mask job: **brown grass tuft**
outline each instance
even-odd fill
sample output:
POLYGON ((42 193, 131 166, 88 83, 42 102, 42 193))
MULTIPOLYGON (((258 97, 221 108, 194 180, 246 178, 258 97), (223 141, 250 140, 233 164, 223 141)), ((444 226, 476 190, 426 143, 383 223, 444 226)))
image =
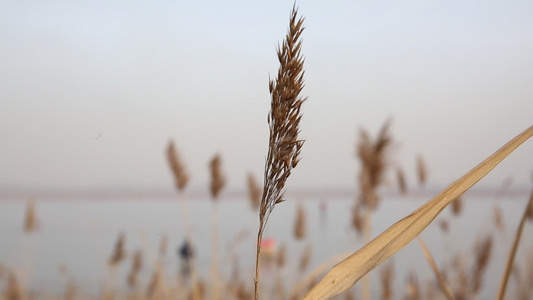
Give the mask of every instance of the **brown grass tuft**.
POLYGON ((225 185, 226 181, 221 169, 222 160, 219 154, 216 154, 210 162, 209 167, 210 165, 211 178, 210 189, 213 200, 217 200, 220 192, 225 185))
POLYGON ((171 139, 168 144, 167 151, 167 158, 173 174, 174 176, 176 186, 179 191, 183 191, 186 187, 188 182, 189 182, 190 176, 187 172, 178 151, 175 146, 173 141, 171 139))
POLYGON ((258 299, 259 266, 262 235, 269 216, 275 205, 283 201, 284 187, 287 179, 300 160, 299 155, 304 142, 298 138, 300 120, 302 116, 300 109, 305 99, 299 95, 304 86, 303 77, 304 73, 303 64, 304 60, 301 54, 301 43, 300 38, 303 31, 303 18, 298 18, 298 12, 295 5, 291 13, 289 29, 282 45, 278 47, 277 52, 280 65, 277 76, 275 81, 270 80, 269 89, 271 96, 271 109, 267 119, 270 131, 268 152, 265 164, 264 184, 259 213, 259 225, 256 256, 256 271, 254 283, 254 299, 258 299))
POLYGON ((253 210, 258 210, 261 200, 262 191, 253 174, 249 173, 247 178, 248 194, 251 205, 253 210))

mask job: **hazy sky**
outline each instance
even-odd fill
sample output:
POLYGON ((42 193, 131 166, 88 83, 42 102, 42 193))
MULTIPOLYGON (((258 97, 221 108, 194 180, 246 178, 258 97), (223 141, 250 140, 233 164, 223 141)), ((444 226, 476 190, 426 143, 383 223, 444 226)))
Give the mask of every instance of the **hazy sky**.
MULTIPOLYGON (((221 153, 229 185, 234 188, 244 188, 246 173, 250 171, 261 178, 267 149, 268 131, 266 119, 269 108, 268 79, 277 72, 275 46, 284 38, 293 1, 0 1, 0 188, 86 189, 115 188, 172 188, 173 182, 163 153, 168 140, 174 138, 191 174, 194 188, 208 188, 208 162, 215 153, 221 153)), ((365 127, 374 134, 388 117, 393 117, 392 131, 397 143, 392 162, 405 168, 410 185, 414 186, 415 155, 422 152, 430 169, 429 179, 432 185, 443 185, 457 179, 533 122, 533 1, 299 1, 300 13, 306 17, 303 46, 306 73, 304 95, 309 97, 304 106, 301 133, 306 142, 302 152, 302 160, 288 182, 289 187, 353 187, 359 166, 355 158, 355 144, 359 127, 365 127)), ((500 186, 505 178, 512 177, 515 185, 530 186, 533 172, 533 141, 528 141, 480 183, 486 186, 500 186)))

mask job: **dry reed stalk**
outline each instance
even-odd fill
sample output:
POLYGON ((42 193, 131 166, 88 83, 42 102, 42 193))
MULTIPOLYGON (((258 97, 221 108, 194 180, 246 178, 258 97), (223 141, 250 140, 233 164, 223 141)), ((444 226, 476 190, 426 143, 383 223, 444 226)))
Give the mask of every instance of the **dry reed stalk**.
POLYGON ((517 136, 458 180, 449 186, 445 190, 423 205, 415 211, 393 225, 369 243, 346 259, 332 268, 320 282, 306 295, 303 299, 327 299, 353 286, 360 278, 383 262, 406 245, 422 232, 439 214, 442 210, 487 174, 500 162, 533 135, 533 125, 517 136))
POLYGON ((417 171, 419 186, 425 186, 425 185, 427 181, 427 175, 428 173, 426 164, 424 159, 422 155, 420 154, 418 154, 416 159, 417 163, 417 171))
POLYGON ((225 185, 226 180, 222 172, 222 160, 220 155, 216 154, 209 163, 211 178, 210 186, 211 196, 214 203, 212 207, 212 248, 211 271, 211 299, 218 300, 220 296, 219 284, 218 257, 218 250, 219 246, 218 237, 218 206, 216 205, 221 191, 225 185))
POLYGON ((109 265, 113 266, 117 265, 126 257, 125 246, 125 234, 121 232, 119 234, 115 244, 113 252, 109 260, 109 265))
POLYGON ((297 206, 296 213, 295 223, 294 224, 293 235, 296 240, 301 240, 305 238, 306 234, 306 213, 304 208, 302 204, 299 202, 297 206))
POLYGON ((261 200, 262 191, 253 174, 249 173, 247 178, 248 194, 252 209, 254 210, 258 210, 261 200))
POLYGON ((397 180, 398 184, 401 194, 406 195, 408 191, 407 185, 404 172, 402 168, 401 167, 397 167, 396 170, 397 180))
POLYGON ((31 233, 37 230, 38 224, 36 214, 35 206, 35 202, 33 199, 29 199, 27 204, 26 211, 25 215, 24 230, 27 233, 31 233))
POLYGON ((394 265, 392 261, 391 262, 387 264, 382 268, 380 273, 381 287, 381 299, 384 300, 388 300, 392 299, 392 283, 394 279, 394 265))
POLYGON ((439 285, 440 288, 448 300, 453 300, 454 298, 452 291, 451 291, 446 282, 445 278, 441 272, 440 271, 429 250, 426 245, 420 237, 418 237, 418 241, 425 257, 432 269, 437 278, 439 285))
POLYGON ((532 190, 528 203, 518 226, 512 246, 509 253, 507 257, 507 261, 505 267, 504 272, 500 281, 497 297, 498 300, 504 300, 508 281, 510 276, 515 257, 521 237, 524 226, 527 218, 530 211, 533 207, 533 192, 532 190))
POLYGON ((459 216, 462 210, 463 206, 463 201, 462 197, 458 197, 457 199, 453 201, 451 206, 452 210, 452 214, 456 216, 459 216))
POLYGON ((300 93, 304 86, 303 77, 304 73, 303 64, 304 60, 301 54, 301 43, 300 38, 304 29, 302 17, 298 18, 298 10, 294 4, 291 14, 289 29, 281 46, 278 46, 277 52, 280 65, 276 79, 269 82, 269 89, 271 96, 271 108, 268 118, 268 122, 270 131, 268 152, 265 164, 264 184, 259 213, 259 226, 256 249, 256 260, 254 284, 254 300, 259 299, 259 283, 260 255, 262 235, 269 217, 276 204, 283 202, 283 196, 285 183, 291 173, 292 169, 296 167, 299 161, 299 155, 304 142, 298 139, 299 125, 302 115, 300 110, 305 98, 300 97, 300 93))
POLYGON ((142 267, 142 254, 141 250, 137 250, 134 254, 132 258, 132 264, 130 272, 127 278, 127 282, 130 288, 136 288, 137 286, 138 280, 137 282, 138 277, 138 273, 139 273, 142 267))
POLYGON ((475 247, 475 263, 473 267, 473 271, 472 276, 473 280, 471 289, 474 294, 476 294, 480 291, 482 284, 483 280, 483 276, 486 270, 492 252, 493 240, 492 236, 488 236, 482 240, 477 243, 475 247))
MULTIPOLYGON (((166 152, 168 162, 172 172, 178 194, 184 198, 183 201, 178 201, 182 214, 182 218, 184 223, 186 240, 190 245, 194 245, 192 235, 192 231, 189 219, 188 203, 187 198, 184 197, 184 192, 190 179, 190 175, 187 171, 179 153, 172 140, 169 140, 166 152)), ((197 285, 197 274, 195 256, 190 259, 190 268, 191 270, 190 275, 191 283, 193 287, 197 285)), ((198 293, 198 289, 193 289, 193 300, 199 300, 200 295, 198 293)))

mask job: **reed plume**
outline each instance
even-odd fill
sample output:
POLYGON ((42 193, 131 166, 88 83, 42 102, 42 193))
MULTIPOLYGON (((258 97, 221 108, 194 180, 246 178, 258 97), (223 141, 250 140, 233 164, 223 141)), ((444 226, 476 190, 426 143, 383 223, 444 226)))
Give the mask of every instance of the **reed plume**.
POLYGON ((420 186, 425 186, 425 185, 427 181, 427 175, 428 173, 426 164, 424 159, 422 155, 420 154, 418 154, 416 159, 417 163, 417 169, 418 181, 420 186))
POLYGON ((127 279, 127 282, 130 288, 134 288, 137 286, 138 280, 138 275, 142 267, 142 254, 141 250, 137 250, 133 256, 132 259, 132 264, 130 272, 127 279))
POLYGON ((265 164, 264 184, 259 213, 259 227, 257 241, 256 262, 254 286, 254 299, 258 300, 259 294, 258 286, 259 282, 259 265, 262 235, 269 217, 276 204, 283 202, 284 188, 287 179, 300 160, 299 155, 304 142, 303 140, 298 139, 299 125, 302 115, 300 110, 305 99, 299 95, 305 85, 303 79, 304 71, 303 66, 304 60, 301 54, 301 43, 300 38, 304 29, 302 17, 298 18, 297 6, 293 6, 290 19, 289 29, 283 42, 277 49, 277 53, 280 64, 276 80, 270 80, 269 87, 271 98, 271 109, 267 119, 270 131, 268 152, 265 164))
POLYGON ((459 216, 462 210, 463 206, 463 198, 461 197, 459 197, 453 201, 451 205, 452 213, 453 215, 458 216, 459 216))
POLYGON ((294 225, 293 235, 296 240, 301 240, 305 238, 306 234, 306 213, 304 208, 302 204, 298 202, 296 213, 296 219, 294 225))
MULTIPOLYGON (((378 199, 377 190, 384 180, 384 174, 389 165, 389 154, 392 143, 392 138, 389 132, 391 121, 389 118, 384 124, 380 130, 376 138, 372 139, 366 130, 361 129, 359 140, 357 146, 357 155, 361 163, 361 170, 359 174, 359 185, 360 189, 359 198, 359 202, 365 209, 363 220, 364 238, 366 244, 372 239, 372 231, 371 227, 372 221, 372 211, 377 208, 378 199)), ((370 285, 370 280, 369 275, 363 278, 363 300, 371 300, 370 285)), ((353 210, 352 221, 353 225, 357 228, 357 207, 353 210)))
POLYGON ((124 259, 126 255, 125 250, 125 237, 124 233, 119 233, 119 235, 115 244, 113 253, 109 260, 109 265, 114 266, 118 264, 124 259))
POLYGON ((16 276, 12 271, 9 276, 5 291, 4 292, 4 296, 6 300, 22 300, 25 298, 24 295, 24 291, 16 276))
POLYGON ((300 258, 299 268, 300 272, 304 272, 307 268, 308 267, 311 260, 312 252, 312 245, 310 244, 306 246, 306 247, 303 251, 300 258))
POLYGON ((222 172, 222 160, 220 155, 216 154, 212 159, 209 164, 211 176, 210 189, 212 199, 215 205, 212 208, 212 250, 211 273, 211 298, 214 300, 219 300, 219 293, 218 250, 219 247, 218 242, 218 206, 216 205, 221 191, 225 184, 226 180, 222 172))
POLYGON ((210 165, 211 178, 210 189, 212 198, 214 201, 218 200, 219 193, 225 185, 226 181, 221 169, 222 160, 219 154, 216 154, 210 162, 209 167, 210 165))
MULTIPOLYGON (((190 175, 187 171, 179 153, 172 139, 169 141, 166 152, 166 156, 174 178, 175 185, 179 195, 183 194, 190 179, 190 175)), ((185 230, 186 242, 193 246, 192 230, 189 220, 189 215, 187 203, 187 199, 185 197, 184 201, 179 201, 181 209, 185 230)), ((191 271, 190 277, 192 286, 197 287, 197 279, 195 257, 193 256, 189 262, 191 271)), ((199 290, 193 287, 193 292, 192 294, 193 300, 200 300, 199 290)))
POLYGON ((381 299, 384 300, 388 300, 392 299, 393 292, 392 291, 392 283, 394 279, 394 265, 392 260, 384 266, 381 270, 380 272, 381 288, 381 299))
POLYGON ((276 265, 279 267, 277 268, 281 268, 285 265, 286 261, 286 245, 285 243, 281 245, 277 252, 276 257, 276 265))
POLYGON ((159 246, 159 255, 162 257, 166 256, 166 255, 168 248, 168 235, 167 237, 166 235, 161 238, 159 246))
POLYGON ((410 272, 406 284, 406 288, 407 294, 405 298, 407 300, 419 300, 420 298, 420 289, 417 277, 414 272, 410 272))
POLYGON ((26 233, 30 233, 36 231, 38 226, 38 225, 35 208, 35 201, 32 199, 30 199, 27 204, 26 211, 25 215, 24 230, 26 233))
POLYGON ((408 190, 404 172, 402 168, 398 167, 396 168, 396 172, 398 184, 401 194, 406 195, 408 190))
POLYGON ((248 194, 251 205, 253 210, 258 210, 261 200, 262 191, 253 174, 249 173, 247 177, 248 194))
POLYGON ((360 130, 359 140, 357 146, 357 155, 361 163, 361 170, 359 176, 360 197, 359 200, 364 206, 370 209, 375 209, 378 201, 378 197, 375 190, 384 182, 384 174, 387 169, 389 162, 388 157, 392 143, 392 138, 389 132, 391 121, 389 118, 384 124, 380 130, 375 140, 371 138, 367 131, 363 129, 360 130))
POLYGON ((476 295, 480 290, 482 285, 484 273, 485 273, 492 251, 493 241, 492 236, 488 236, 482 240, 477 243, 475 247, 475 259, 474 263, 472 276, 473 280, 471 288, 472 292, 476 295))
POLYGON ((190 176, 186 170, 179 153, 174 144, 174 140, 170 140, 167 147, 167 159, 175 180, 175 186, 179 191, 183 191, 186 187, 188 182, 189 182, 190 176))

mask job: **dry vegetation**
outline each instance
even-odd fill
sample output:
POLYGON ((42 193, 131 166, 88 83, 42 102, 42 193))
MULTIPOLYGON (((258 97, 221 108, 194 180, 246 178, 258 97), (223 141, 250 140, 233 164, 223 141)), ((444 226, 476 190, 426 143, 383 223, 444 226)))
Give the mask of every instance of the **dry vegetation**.
MULTIPOLYGON (((361 293, 364 300, 371 298, 370 278, 359 288, 351 289, 358 281, 414 239, 449 205, 455 218, 461 217, 463 202, 462 194, 488 173, 503 159, 533 135, 533 125, 439 194, 374 238, 372 234, 372 214, 379 204, 379 188, 385 181, 385 175, 391 163, 391 147, 393 140, 390 132, 391 122, 387 120, 374 139, 364 128, 360 130, 355 152, 361 164, 357 183, 359 191, 355 198, 350 222, 357 233, 364 233, 365 246, 353 254, 345 253, 337 254, 313 269, 309 269, 313 251, 312 244, 305 240, 308 232, 307 215, 303 205, 299 204, 294 218, 293 237, 295 241, 305 241, 300 257, 288 257, 286 244, 279 245, 274 256, 268 257, 261 253, 262 237, 270 215, 276 205, 284 201, 284 188, 293 168, 299 163, 303 141, 298 137, 302 103, 306 100, 300 94, 304 86, 304 74, 301 37, 304 21, 293 7, 286 37, 277 50, 280 67, 275 80, 270 81, 271 109, 268 115, 269 143, 265 164, 264 183, 262 188, 251 173, 246 179, 251 208, 259 214, 254 278, 241 274, 238 257, 234 248, 229 250, 232 267, 231 278, 223 278, 219 270, 218 201, 226 182, 222 169, 221 155, 215 155, 209 164, 211 175, 209 189, 213 202, 211 275, 208 282, 199 277, 194 254, 187 263, 190 269, 175 280, 168 279, 162 262, 167 252, 168 237, 161 239, 158 255, 154 256, 146 249, 138 249, 130 255, 131 265, 126 279, 112 278, 97 298, 104 299, 151 300, 248 299, 353 299, 361 293), (270 260, 276 271, 275 282, 271 289, 261 284, 259 276, 262 263, 270 260), (297 269, 293 273, 299 280, 292 286, 286 286, 284 278, 288 260, 298 260, 297 269), (144 286, 138 276, 143 268, 151 269, 152 275, 144 286), (120 289, 116 283, 121 280, 127 282, 128 290, 120 289)), ((390 260, 379 268, 380 299, 476 299, 482 291, 487 268, 493 257, 494 232, 475 241, 473 256, 456 255, 452 263, 439 266, 428 248, 420 238, 421 259, 426 259, 436 278, 424 280, 412 270, 405 277, 405 290, 399 291, 394 289, 395 272, 394 261, 390 260)), ((527 253, 528 264, 516 266, 515 259, 524 226, 528 220, 533 222, 533 192, 516 231, 501 279, 497 299, 504 299, 509 281, 517 284, 515 299, 533 299, 533 254, 527 253)), ((186 241, 193 244, 194 239, 191 228, 185 192, 190 176, 174 143, 170 141, 167 148, 167 158, 178 193, 186 241)), ((19 281, 19 273, 0 265, 0 281, 4 283, 0 300, 25 300, 34 298, 19 281)), ((128 256, 125 247, 125 235, 120 233, 108 261, 111 274, 128 256)), ((64 294, 42 298, 73 300, 95 298, 79 294, 76 284, 66 279, 64 294)), ((23 227, 27 233, 34 232, 38 226, 34 201, 29 201, 23 227)), ((419 186, 423 187, 427 183, 428 171, 424 160, 420 154, 415 162, 419 186)), ((401 167, 396 167, 396 176, 401 194, 406 195, 408 191, 405 175, 401 167)), ((501 206, 495 206, 493 221, 499 232, 505 232, 501 206)), ((246 233, 236 236, 232 243, 236 248, 246 238, 246 233)), ((444 234, 449 231, 448 220, 440 220, 439 224, 444 234)))

